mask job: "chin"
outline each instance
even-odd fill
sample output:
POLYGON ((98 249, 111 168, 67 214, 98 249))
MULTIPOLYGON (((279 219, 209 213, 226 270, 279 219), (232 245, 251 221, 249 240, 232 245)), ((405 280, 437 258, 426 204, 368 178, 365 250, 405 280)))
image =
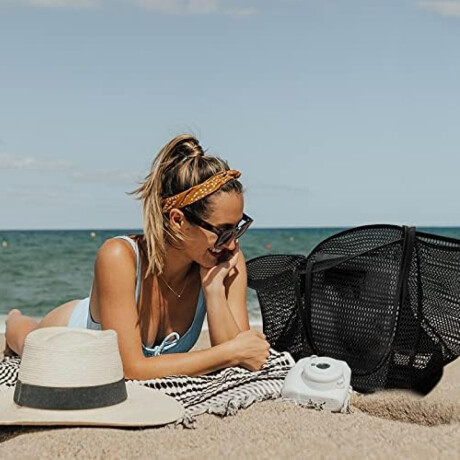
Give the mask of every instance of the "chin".
POLYGON ((205 256, 200 259, 197 263, 204 268, 210 269, 211 268, 212 268, 218 264, 218 260, 212 258, 206 254, 205 256))
POLYGON ((201 267, 209 269, 212 268, 217 265, 217 261, 213 262, 204 261, 203 263, 199 263, 199 264, 201 267))

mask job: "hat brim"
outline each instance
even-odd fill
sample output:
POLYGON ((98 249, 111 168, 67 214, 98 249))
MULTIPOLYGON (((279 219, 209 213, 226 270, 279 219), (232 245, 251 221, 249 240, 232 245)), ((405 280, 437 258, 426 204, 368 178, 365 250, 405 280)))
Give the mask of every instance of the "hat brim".
POLYGON ((184 409, 180 402, 171 397, 164 394, 157 390, 150 389, 130 382, 126 382, 128 397, 124 402, 108 407, 94 409, 76 410, 51 410, 35 409, 17 405, 13 400, 14 388, 0 392, 0 425, 67 425, 131 427, 164 425, 181 419, 184 415, 184 409))

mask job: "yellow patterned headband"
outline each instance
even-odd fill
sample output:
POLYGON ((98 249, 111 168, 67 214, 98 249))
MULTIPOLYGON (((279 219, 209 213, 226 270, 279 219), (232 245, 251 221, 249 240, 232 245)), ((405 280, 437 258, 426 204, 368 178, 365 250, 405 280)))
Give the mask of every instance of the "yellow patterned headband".
POLYGON ((228 170, 217 173, 202 183, 188 189, 176 195, 163 199, 163 213, 167 213, 174 208, 182 208, 202 199, 218 190, 224 185, 231 180, 239 178, 242 174, 238 171, 234 170, 228 170))

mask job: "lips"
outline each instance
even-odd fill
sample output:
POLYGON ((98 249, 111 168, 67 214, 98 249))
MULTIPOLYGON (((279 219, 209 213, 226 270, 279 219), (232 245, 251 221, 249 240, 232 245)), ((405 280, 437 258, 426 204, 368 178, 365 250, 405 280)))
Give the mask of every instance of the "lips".
POLYGON ((217 258, 221 254, 222 250, 210 249, 208 249, 208 251, 212 256, 217 258))

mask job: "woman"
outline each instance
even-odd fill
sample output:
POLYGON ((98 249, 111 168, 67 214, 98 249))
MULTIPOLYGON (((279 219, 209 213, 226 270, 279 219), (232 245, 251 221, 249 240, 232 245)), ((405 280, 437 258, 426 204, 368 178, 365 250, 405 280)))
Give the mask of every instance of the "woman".
POLYGON ((191 375, 204 374, 224 367, 240 365, 252 370, 259 370, 268 357, 269 346, 263 334, 250 330, 246 302, 246 271, 244 258, 237 241, 253 221, 243 213, 243 191, 238 171, 230 170, 226 162, 218 158, 206 155, 196 139, 190 135, 181 135, 171 140, 158 154, 146 179, 134 193, 143 201, 144 235, 108 239, 99 250, 96 258, 92 290, 88 299, 70 301, 52 310, 39 323, 13 309, 6 319, 6 347, 21 356, 26 335, 37 327, 66 326, 96 329, 113 329, 117 332, 125 378, 142 380, 176 374, 191 375), (198 340, 205 314, 208 320, 211 348, 187 353, 198 340))

